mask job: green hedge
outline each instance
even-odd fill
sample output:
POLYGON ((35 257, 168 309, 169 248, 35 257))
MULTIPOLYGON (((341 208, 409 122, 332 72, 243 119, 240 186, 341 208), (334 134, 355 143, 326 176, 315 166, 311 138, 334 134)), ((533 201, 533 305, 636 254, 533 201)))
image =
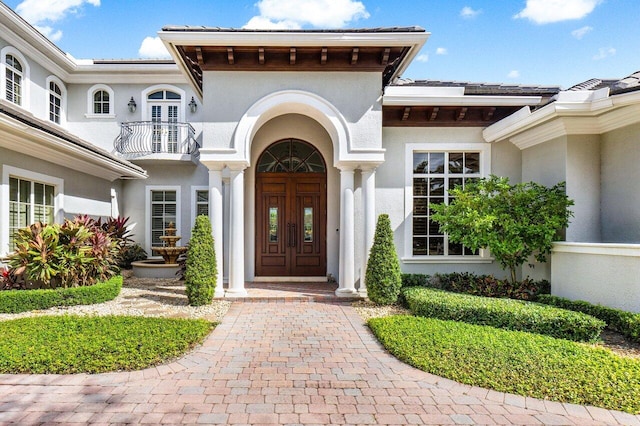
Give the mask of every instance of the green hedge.
POLYGON ((624 411, 635 414, 640 413, 640 360, 619 356, 605 349, 535 334, 503 330, 457 322, 408 316, 393 316, 368 320, 368 324, 385 348, 401 360, 429 373, 470 385, 493 389, 497 391, 556 401, 595 406, 624 411))
POLYGON ((486 325, 498 328, 531 332, 574 341, 587 341, 591 342, 597 340, 602 330, 606 324, 600 320, 585 314, 534 303, 515 300, 490 298, 446 292, 441 290, 425 288, 409 288, 404 290, 404 297, 411 312, 419 316, 458 321, 481 325, 486 325))
POLYGON ((42 309, 47 309, 52 307, 96 304, 112 300, 120 293, 123 281, 121 276, 117 276, 105 281, 90 286, 50 289, 24 290, 10 290, 0 291, 0 313, 16 313, 42 309))
POLYGON ((636 314, 600 305, 595 305, 585 301, 577 300, 575 301, 560 297, 551 295, 540 295, 537 299, 538 302, 570 310, 584 313, 600 319, 607 323, 608 328, 618 332, 635 341, 640 343, 640 314, 636 314))

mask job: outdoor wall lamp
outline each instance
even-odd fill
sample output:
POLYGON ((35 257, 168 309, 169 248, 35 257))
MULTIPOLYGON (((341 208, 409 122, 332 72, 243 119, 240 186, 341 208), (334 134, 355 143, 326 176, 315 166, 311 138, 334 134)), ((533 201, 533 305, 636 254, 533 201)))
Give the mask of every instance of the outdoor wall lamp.
POLYGON ((136 110, 137 105, 133 97, 131 97, 131 98, 127 105, 128 105, 128 109, 130 113, 134 113, 136 110))
POLYGON ((195 113, 197 110, 197 104, 193 96, 191 99, 191 100, 188 105, 190 109, 191 113, 195 113))

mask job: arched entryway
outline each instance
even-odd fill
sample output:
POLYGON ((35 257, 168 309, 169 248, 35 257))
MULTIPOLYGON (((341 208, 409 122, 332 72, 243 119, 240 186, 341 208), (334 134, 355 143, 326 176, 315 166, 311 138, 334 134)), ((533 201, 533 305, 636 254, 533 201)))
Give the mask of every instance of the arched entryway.
POLYGON ((256 221, 255 270, 256 276, 326 276, 327 266, 326 252, 327 186, 326 164, 320 152, 312 145, 302 140, 289 138, 275 142, 265 149, 260 156, 256 168, 256 221))

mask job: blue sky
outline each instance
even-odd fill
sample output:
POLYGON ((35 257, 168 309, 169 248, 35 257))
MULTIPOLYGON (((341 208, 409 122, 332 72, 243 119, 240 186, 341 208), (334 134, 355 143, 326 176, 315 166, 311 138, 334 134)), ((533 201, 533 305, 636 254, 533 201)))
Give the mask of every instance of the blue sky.
POLYGON ((61 48, 77 58, 117 58, 158 57, 164 53, 155 38, 159 30, 166 25, 272 28, 351 28, 420 25, 432 34, 422 51, 403 77, 409 78, 521 84, 559 85, 565 88, 589 78, 620 78, 640 70, 640 17, 637 0, 379 0, 193 0, 187 1, 145 0, 128 1, 100 0, 13 0, 6 3, 53 40, 61 48))

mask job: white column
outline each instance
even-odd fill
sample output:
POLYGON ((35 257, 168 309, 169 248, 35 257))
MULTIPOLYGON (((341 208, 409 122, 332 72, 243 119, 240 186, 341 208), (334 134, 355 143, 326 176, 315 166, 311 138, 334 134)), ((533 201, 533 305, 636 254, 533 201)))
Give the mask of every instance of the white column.
POLYGON ((339 287, 336 291, 336 295, 347 297, 357 295, 355 288, 355 276, 354 272, 355 268, 354 249, 355 251, 354 236, 354 169, 345 168, 340 171, 341 186, 340 229, 339 277, 339 287))
POLYGON ((223 210, 222 169, 209 170, 209 208, 216 258, 217 276, 214 297, 224 297, 223 278, 224 255, 223 248, 223 210))
POLYGON ((229 245, 230 249, 229 270, 229 287, 227 291, 227 295, 236 297, 247 295, 244 285, 244 242, 244 172, 244 168, 240 169, 231 169, 230 178, 230 228, 229 245))
POLYGON ((364 238, 361 275, 359 292, 361 296, 366 297, 367 293, 365 275, 368 258, 374 238, 376 222, 375 184, 375 168, 362 169, 363 212, 364 218, 364 238))

